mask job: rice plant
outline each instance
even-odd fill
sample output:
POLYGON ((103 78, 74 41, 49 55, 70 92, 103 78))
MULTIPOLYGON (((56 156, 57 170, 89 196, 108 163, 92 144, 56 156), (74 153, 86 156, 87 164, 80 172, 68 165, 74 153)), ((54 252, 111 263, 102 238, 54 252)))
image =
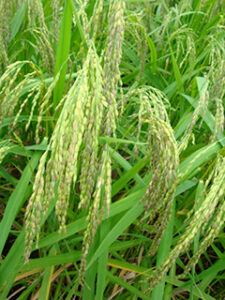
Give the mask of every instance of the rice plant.
POLYGON ((13 0, 0 3, 0 140, 1 221, 0 226, 0 299, 199 299, 225 299, 224 244, 225 192, 224 70, 225 60, 224 2, 207 0, 178 1, 74 0, 13 0))

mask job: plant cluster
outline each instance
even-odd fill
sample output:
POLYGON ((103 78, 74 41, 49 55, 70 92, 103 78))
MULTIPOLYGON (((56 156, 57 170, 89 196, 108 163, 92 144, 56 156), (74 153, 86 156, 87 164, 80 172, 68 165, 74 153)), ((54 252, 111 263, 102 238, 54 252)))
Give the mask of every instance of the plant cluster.
POLYGON ((206 0, 179 1, 71 0, 2 0, 0 4, 0 138, 0 217, 0 299, 38 299, 160 299, 223 299, 225 278, 224 267, 225 167, 224 97, 225 44, 224 1, 206 0))

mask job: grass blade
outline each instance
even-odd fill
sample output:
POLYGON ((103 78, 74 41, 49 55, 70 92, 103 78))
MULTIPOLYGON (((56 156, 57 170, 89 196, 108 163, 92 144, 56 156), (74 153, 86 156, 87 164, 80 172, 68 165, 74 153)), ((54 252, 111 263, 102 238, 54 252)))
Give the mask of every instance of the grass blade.
POLYGON ((56 76, 60 71, 60 76, 58 81, 55 87, 53 95, 54 103, 54 107, 55 109, 63 95, 65 83, 66 72, 67 68, 67 64, 69 56, 70 46, 71 40, 72 18, 72 8, 71 1, 69 0, 65 0, 65 3, 63 16, 61 26, 59 41, 57 51, 55 69, 54 75, 56 76))

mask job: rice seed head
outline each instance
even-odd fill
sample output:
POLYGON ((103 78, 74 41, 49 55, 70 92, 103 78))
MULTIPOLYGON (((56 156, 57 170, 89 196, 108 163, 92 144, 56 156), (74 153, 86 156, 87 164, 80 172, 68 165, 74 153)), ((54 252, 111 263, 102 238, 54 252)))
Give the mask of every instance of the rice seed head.
MULTIPOLYGON (((133 103, 136 112, 132 117, 136 119, 138 116, 138 124, 134 132, 137 137, 137 142, 143 141, 147 143, 145 150, 145 156, 149 158, 150 162, 149 170, 152 171, 151 180, 141 201, 145 206, 145 213, 142 222, 150 212, 151 216, 149 222, 156 218, 154 226, 156 229, 157 234, 156 234, 149 253, 152 255, 156 252, 171 214, 171 209, 174 197, 175 190, 178 183, 177 170, 179 163, 179 158, 178 147, 167 113, 166 107, 169 108, 169 102, 161 92, 154 88, 150 87, 143 87, 129 92, 129 98, 133 103)), ((133 148, 137 152, 137 146, 133 148)))
POLYGON ((10 39, 11 31, 11 20, 13 5, 13 1, 2 0, 0 3, 0 21, 1 19, 0 26, 0 75, 2 72, 1 73, 2 66, 5 67, 7 66, 9 62, 8 55, 8 43, 10 39))
POLYGON ((134 39, 134 43, 136 43, 137 51, 137 56, 140 62, 140 70, 136 79, 138 81, 140 81, 143 75, 144 70, 146 62, 148 45, 147 40, 147 35, 146 28, 143 24, 142 17, 142 13, 140 17, 137 12, 134 12, 130 11, 126 21, 126 26, 125 30, 127 37, 126 35, 126 40, 134 39))
MULTIPOLYGON (((80 206, 88 207, 93 196, 92 211, 90 218, 89 230, 92 232, 91 241, 98 225, 97 218, 97 212, 101 203, 102 195, 102 190, 105 178, 106 159, 103 159, 98 140, 103 124, 103 112, 107 104, 103 92, 103 72, 100 64, 100 60, 95 52, 94 48, 90 48, 83 69, 80 71, 74 84, 69 91, 65 99, 63 107, 50 141, 49 148, 51 148, 51 154, 48 149, 43 156, 36 177, 33 192, 28 205, 28 211, 26 215, 26 223, 30 224, 37 214, 37 207, 42 210, 38 212, 38 217, 46 215, 49 205, 53 198, 57 198, 55 207, 55 211, 60 225, 59 232, 65 231, 66 217, 70 194, 71 185, 77 182, 78 163, 80 156, 84 157, 81 172, 81 201, 80 206), (83 152, 80 154, 81 145, 85 146, 83 152), (46 159, 49 152, 49 158, 47 163, 46 159), (95 168, 100 169, 97 173, 95 168), (91 177, 92 182, 88 181, 91 177), (87 122, 90 117, 90 123, 87 122), (40 195, 39 190, 43 193, 40 195), (94 117, 98 114, 98 118, 94 117), (87 194, 84 192, 89 191, 87 194)), ((27 249, 26 256, 31 251, 32 241, 36 236, 29 231, 27 237, 27 249)), ((33 224, 32 232, 36 232, 37 228, 37 224, 33 224)), ((53 89, 54 83, 49 91, 53 89)), ((35 239, 39 240, 37 234, 35 239)), ((48 99, 48 94, 45 98, 48 99)))
MULTIPOLYGON (((103 211, 109 212, 111 196, 111 159, 106 145, 102 152, 98 139, 99 135, 103 132, 109 137, 115 129, 115 121, 117 114, 117 105, 116 101, 117 87, 120 76, 119 66, 122 50, 121 50, 124 31, 123 11, 125 6, 122 1, 110 1, 107 48, 104 55, 105 59, 101 61, 95 50, 94 44, 89 40, 89 49, 86 59, 82 68, 78 73, 76 80, 63 101, 63 107, 51 138, 49 146, 51 153, 48 149, 41 159, 31 197, 28 206, 26 216, 26 258, 28 258, 35 238, 38 244, 38 232, 42 216, 46 215, 49 205, 53 198, 56 198, 55 210, 59 223, 59 232, 65 231, 66 215, 69 202, 71 184, 76 184, 78 173, 78 163, 81 156, 82 162, 80 180, 80 186, 81 190, 79 207, 90 207, 87 219, 88 224, 83 243, 83 254, 80 269, 80 279, 82 283, 86 260, 88 250, 98 226, 102 218, 103 211), (106 126, 102 125, 106 119, 106 126), (100 62, 104 64, 103 69, 100 62)), ((86 18, 81 9, 80 13, 85 24, 86 18)), ((89 31, 86 27, 86 36, 89 31)), ((103 5, 100 0, 99 6, 103 5)))
POLYGON ((10 140, 1 140, 0 143, 0 162, 1 164, 4 158, 7 154, 10 149, 15 145, 13 144, 12 143, 11 145, 10 140))
POLYGON ((58 43, 59 31, 59 15, 60 5, 60 1, 58 0, 52 0, 53 16, 53 36, 56 43, 56 44, 58 43))
POLYGON ((202 119, 201 122, 199 126, 200 127, 201 127, 205 117, 208 106, 209 100, 209 94, 207 90, 205 89, 203 89, 200 93, 200 98, 199 96, 198 104, 194 111, 191 122, 183 135, 179 144, 179 153, 180 153, 186 149, 190 140, 193 135, 193 129, 201 115, 202 119))
POLYGON ((41 217, 43 213, 43 208, 42 204, 44 195, 45 185, 44 179, 45 175, 45 166, 48 153, 47 150, 41 158, 33 187, 33 191, 28 204, 25 215, 25 221, 26 219, 25 226, 26 230, 25 245, 25 252, 24 254, 26 262, 28 262, 29 256, 32 249, 33 244, 35 237, 36 239, 36 246, 38 247, 39 236, 40 228, 41 217))
POLYGON ((197 262, 200 256, 214 239, 218 234, 223 224, 223 218, 222 218, 225 214, 224 208, 225 184, 225 159, 219 157, 216 165, 210 178, 213 178, 213 181, 209 190, 201 206, 195 212, 190 223, 186 229, 184 233, 180 238, 177 244, 171 251, 167 259, 158 269, 153 272, 151 284, 149 291, 156 285, 160 282, 169 269, 169 268, 173 266, 177 258, 186 251, 187 251, 192 243, 197 232, 207 227, 207 231, 199 247, 196 252, 192 257, 186 267, 184 273, 179 277, 183 278, 187 273, 197 262))
POLYGON ((45 32, 47 29, 47 25, 46 27, 44 12, 42 2, 41 0, 28 0, 28 22, 29 26, 34 27, 39 27, 43 29, 45 32))
MULTIPOLYGON (((49 74, 53 74, 54 67, 55 61, 54 52, 52 46, 50 37, 50 33, 47 26, 45 22, 44 10, 43 8, 42 1, 40 0, 28 0, 28 23, 29 29, 34 37, 36 42, 36 45, 32 44, 37 50, 40 54, 43 62, 43 65, 46 66, 47 70, 49 74)), ((53 5, 54 9, 57 9, 57 1, 55 0, 54 1, 53 5)), ((55 19, 54 22, 54 27, 56 26, 55 23, 55 19)))
POLYGON ((1 76, 0 80, 0 84, 1 92, 0 90, 1 102, 1 109, 0 122, 0 126, 5 117, 11 117, 13 114, 14 110, 18 103, 19 95, 21 94, 22 90, 24 87, 28 82, 28 76, 24 78, 24 80, 18 84, 16 85, 15 83, 18 77, 21 70, 26 63, 27 62, 16 62, 16 63, 9 65, 3 75, 1 76))
POLYGON ((219 133, 224 131, 225 122, 224 115, 224 107, 221 99, 217 98, 215 99, 216 103, 216 107, 215 122, 213 136, 212 134, 211 141, 213 142, 217 140, 218 136, 219 133))
POLYGON ((118 84, 120 77, 120 72, 119 67, 122 54, 122 46, 124 35, 124 10, 125 6, 124 1, 118 0, 114 1, 110 1, 110 4, 108 16, 108 30, 106 44, 106 51, 102 54, 104 54, 104 66, 103 70, 104 74, 104 88, 107 102, 109 106, 109 109, 106 120, 106 135, 110 136, 112 131, 115 136, 116 126, 116 119, 118 115, 117 104, 116 99, 118 84))
POLYGON ((8 117, 11 118, 17 109, 17 112, 12 125, 9 128, 11 131, 15 126, 19 118, 25 107, 29 104, 31 107, 29 118, 26 125, 26 131, 30 125, 33 118, 34 113, 36 109, 39 111, 38 123, 36 127, 36 139, 39 143, 38 131, 39 132, 41 120, 45 113, 50 109, 51 105, 50 97, 51 97, 54 87, 60 75, 57 75, 47 89, 41 70, 30 61, 16 61, 18 62, 9 65, 4 73, 0 78, 0 94, 1 98, 0 102, 1 106, 0 107, 1 111, 0 120, 0 128, 4 119, 8 117), (31 69, 21 80, 20 75, 25 67, 31 69))
POLYGON ((90 21, 91 25, 92 23, 94 27, 93 30, 93 40, 97 40, 96 39, 100 32, 100 36, 101 34, 102 25, 103 13, 103 4, 104 0, 97 0, 95 4, 94 11, 93 15, 90 21))

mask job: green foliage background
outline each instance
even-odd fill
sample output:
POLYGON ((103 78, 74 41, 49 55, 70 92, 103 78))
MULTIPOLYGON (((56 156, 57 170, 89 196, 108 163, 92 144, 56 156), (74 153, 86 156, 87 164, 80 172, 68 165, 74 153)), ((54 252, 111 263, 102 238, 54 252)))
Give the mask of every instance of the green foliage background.
POLYGON ((225 299, 225 241, 224 228, 225 206, 225 134, 224 128, 225 58, 225 3, 221 0, 142 0, 89 1, 73 0, 1 0, 0 5, 0 216, 0 299, 156 299, 225 299))

